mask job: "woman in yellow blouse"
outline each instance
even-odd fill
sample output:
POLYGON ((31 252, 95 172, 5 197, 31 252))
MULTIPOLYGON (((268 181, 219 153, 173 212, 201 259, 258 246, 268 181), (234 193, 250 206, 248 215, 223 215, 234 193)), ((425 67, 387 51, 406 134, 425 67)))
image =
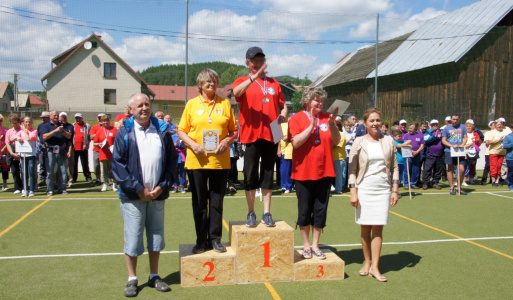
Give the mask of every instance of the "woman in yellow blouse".
POLYGON ((234 142, 238 134, 234 113, 229 100, 219 96, 216 93, 219 81, 218 73, 210 69, 203 69, 197 77, 197 85, 200 95, 188 101, 178 126, 178 135, 187 148, 187 154, 185 165, 189 179, 192 196, 193 212, 197 237, 196 244, 193 249, 193 253, 197 254, 213 248, 217 252, 225 252, 226 248, 221 244, 222 226, 223 201, 226 190, 227 177, 230 169, 230 160, 229 145, 234 142))

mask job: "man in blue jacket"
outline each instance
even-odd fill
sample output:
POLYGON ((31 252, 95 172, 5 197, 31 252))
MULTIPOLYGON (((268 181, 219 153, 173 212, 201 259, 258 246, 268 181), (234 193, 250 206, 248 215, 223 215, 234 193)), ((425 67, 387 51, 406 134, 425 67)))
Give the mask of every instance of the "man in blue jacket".
POLYGON ((168 128, 169 124, 151 116, 151 111, 149 99, 145 94, 139 93, 131 96, 128 103, 133 116, 124 122, 124 126, 119 129, 115 139, 112 163, 112 172, 119 185, 119 195, 124 223, 124 237, 125 243, 124 250, 129 276, 124 295, 128 297, 135 297, 138 292, 138 279, 136 274, 137 258, 144 253, 143 236, 146 227, 147 242, 150 264, 150 274, 148 285, 159 291, 165 292, 170 291, 170 287, 158 275, 159 252, 165 248, 164 233, 164 204, 169 195, 169 190, 174 180, 174 172, 177 161, 177 154, 168 128))

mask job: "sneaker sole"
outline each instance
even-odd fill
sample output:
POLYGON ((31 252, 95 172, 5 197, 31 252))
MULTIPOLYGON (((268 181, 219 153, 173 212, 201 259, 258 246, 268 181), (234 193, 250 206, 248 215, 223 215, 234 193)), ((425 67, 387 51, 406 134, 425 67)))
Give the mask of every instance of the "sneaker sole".
POLYGON ((265 223, 266 222, 262 220, 261 223, 265 224, 266 227, 274 227, 277 225, 273 224, 269 224, 265 223))

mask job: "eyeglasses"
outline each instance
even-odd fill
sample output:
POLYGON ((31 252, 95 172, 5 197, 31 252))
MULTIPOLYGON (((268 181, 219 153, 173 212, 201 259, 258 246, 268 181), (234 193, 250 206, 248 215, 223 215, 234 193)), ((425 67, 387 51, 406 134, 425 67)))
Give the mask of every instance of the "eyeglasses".
POLYGON ((266 59, 264 58, 262 59, 250 59, 251 62, 255 64, 262 64, 266 62, 266 59))

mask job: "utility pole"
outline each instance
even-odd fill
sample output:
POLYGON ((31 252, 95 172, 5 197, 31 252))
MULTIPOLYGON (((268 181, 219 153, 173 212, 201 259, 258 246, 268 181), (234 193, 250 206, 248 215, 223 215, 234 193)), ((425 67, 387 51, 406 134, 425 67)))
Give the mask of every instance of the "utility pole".
POLYGON ((19 74, 14 74, 14 106, 15 112, 17 112, 19 111, 18 96, 18 85, 17 87, 18 78, 19 74))

